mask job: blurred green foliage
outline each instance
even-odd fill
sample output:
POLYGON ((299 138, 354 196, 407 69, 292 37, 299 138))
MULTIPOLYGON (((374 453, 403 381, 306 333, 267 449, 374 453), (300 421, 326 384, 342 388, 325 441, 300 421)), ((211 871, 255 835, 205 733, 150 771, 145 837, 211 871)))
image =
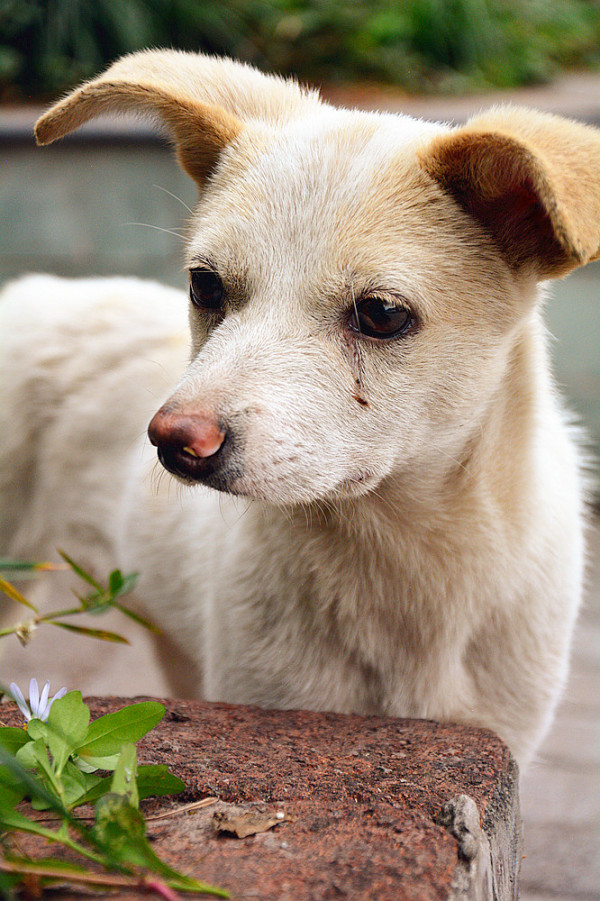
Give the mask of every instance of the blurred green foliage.
POLYGON ((296 74, 307 81, 337 81, 364 78, 398 84, 412 91, 452 91, 512 86, 548 80, 559 68, 600 64, 600 0, 386 0, 158 0, 0 0, 0 94, 5 100, 35 98, 57 93, 96 72, 120 54, 152 45, 233 55, 269 70, 296 74))

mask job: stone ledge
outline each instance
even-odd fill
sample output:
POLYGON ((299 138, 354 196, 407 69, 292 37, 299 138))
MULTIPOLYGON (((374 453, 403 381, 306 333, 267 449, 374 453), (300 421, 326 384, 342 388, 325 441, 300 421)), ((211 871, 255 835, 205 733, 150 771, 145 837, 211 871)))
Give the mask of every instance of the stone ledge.
MULTIPOLYGON (((211 795, 219 801, 201 810, 149 823, 149 832, 157 852, 183 871, 230 890, 233 899, 269 898, 278 901, 346 898, 385 901, 516 901, 521 851, 517 768, 506 746, 490 731, 463 725, 299 711, 279 711, 204 702, 164 701, 167 711, 163 722, 139 743, 139 758, 144 763, 165 763, 186 782, 187 791, 176 798, 144 802, 147 816, 211 795), (252 815, 278 823, 267 831, 243 838, 234 837, 227 824, 252 815)), ((131 700, 87 699, 94 717, 121 707, 131 700)), ((1 711, 4 723, 19 722, 9 705, 1 711)), ((57 895, 64 900, 82 896, 67 892, 57 895)), ((122 901, 142 896, 121 892, 122 901)))

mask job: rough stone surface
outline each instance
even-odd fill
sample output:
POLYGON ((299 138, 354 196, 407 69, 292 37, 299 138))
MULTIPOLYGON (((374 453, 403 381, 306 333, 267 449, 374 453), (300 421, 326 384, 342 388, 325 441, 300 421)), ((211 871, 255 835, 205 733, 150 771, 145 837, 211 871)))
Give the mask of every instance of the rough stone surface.
MULTIPOLYGON (((316 899, 377 899, 381 901, 516 901, 520 848, 517 769, 505 745, 491 732, 462 725, 296 711, 280 711, 188 701, 164 701, 168 711, 162 723, 138 744, 141 763, 166 763, 188 785, 184 795, 144 803, 147 817, 211 795, 219 801, 194 813, 180 813, 148 824, 155 850, 178 868, 208 882, 227 888, 234 899, 268 898, 289 901, 316 899), (241 838, 235 835, 236 826, 250 819, 252 826, 264 822, 267 831, 241 838)), ((131 702, 110 698, 89 700, 94 718, 131 702)), ((4 723, 18 721, 10 707, 1 712, 4 723)), ((62 899, 79 897, 63 891, 62 899)), ((138 896, 122 892, 121 899, 138 896)))

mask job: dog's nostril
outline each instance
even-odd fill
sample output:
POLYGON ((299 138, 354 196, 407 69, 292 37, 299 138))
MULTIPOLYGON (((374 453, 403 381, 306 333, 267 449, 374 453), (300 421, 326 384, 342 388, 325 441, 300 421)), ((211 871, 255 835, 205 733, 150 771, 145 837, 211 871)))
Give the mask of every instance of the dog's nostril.
POLYGON ((195 417, 182 425, 183 435, 179 428, 175 428, 176 438, 181 442, 181 451, 193 458, 207 458, 215 455, 221 447, 225 439, 225 434, 216 422, 195 417))
POLYGON ((194 413, 180 412, 173 412, 167 409, 160 409, 153 418, 148 429, 149 440, 159 449, 159 455, 167 467, 172 470, 185 471, 185 475, 192 475, 190 468, 200 466, 217 455, 225 440, 226 434, 217 421, 211 417, 194 413), (170 460, 170 466, 164 461, 170 460))

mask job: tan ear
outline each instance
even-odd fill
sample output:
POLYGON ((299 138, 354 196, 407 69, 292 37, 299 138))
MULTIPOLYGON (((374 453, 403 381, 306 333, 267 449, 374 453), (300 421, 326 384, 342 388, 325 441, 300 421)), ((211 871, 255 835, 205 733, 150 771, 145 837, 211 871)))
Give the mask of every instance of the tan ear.
POLYGON ((515 269, 527 264, 534 266, 540 278, 556 277, 600 257, 600 131, 560 117, 519 108, 501 107, 473 119, 464 127, 442 135, 421 153, 421 162, 431 176, 486 228, 515 269))
POLYGON ((223 148, 241 132, 245 122, 258 121, 273 123, 288 120, 308 106, 320 103, 317 95, 303 90, 295 83, 264 75, 248 66, 230 60, 176 51, 143 51, 121 58, 100 76, 83 85, 54 106, 37 121, 35 131, 38 144, 47 144, 71 132, 87 121, 103 113, 133 110, 150 116, 162 123, 175 141, 180 164, 200 184, 214 166, 223 148))

